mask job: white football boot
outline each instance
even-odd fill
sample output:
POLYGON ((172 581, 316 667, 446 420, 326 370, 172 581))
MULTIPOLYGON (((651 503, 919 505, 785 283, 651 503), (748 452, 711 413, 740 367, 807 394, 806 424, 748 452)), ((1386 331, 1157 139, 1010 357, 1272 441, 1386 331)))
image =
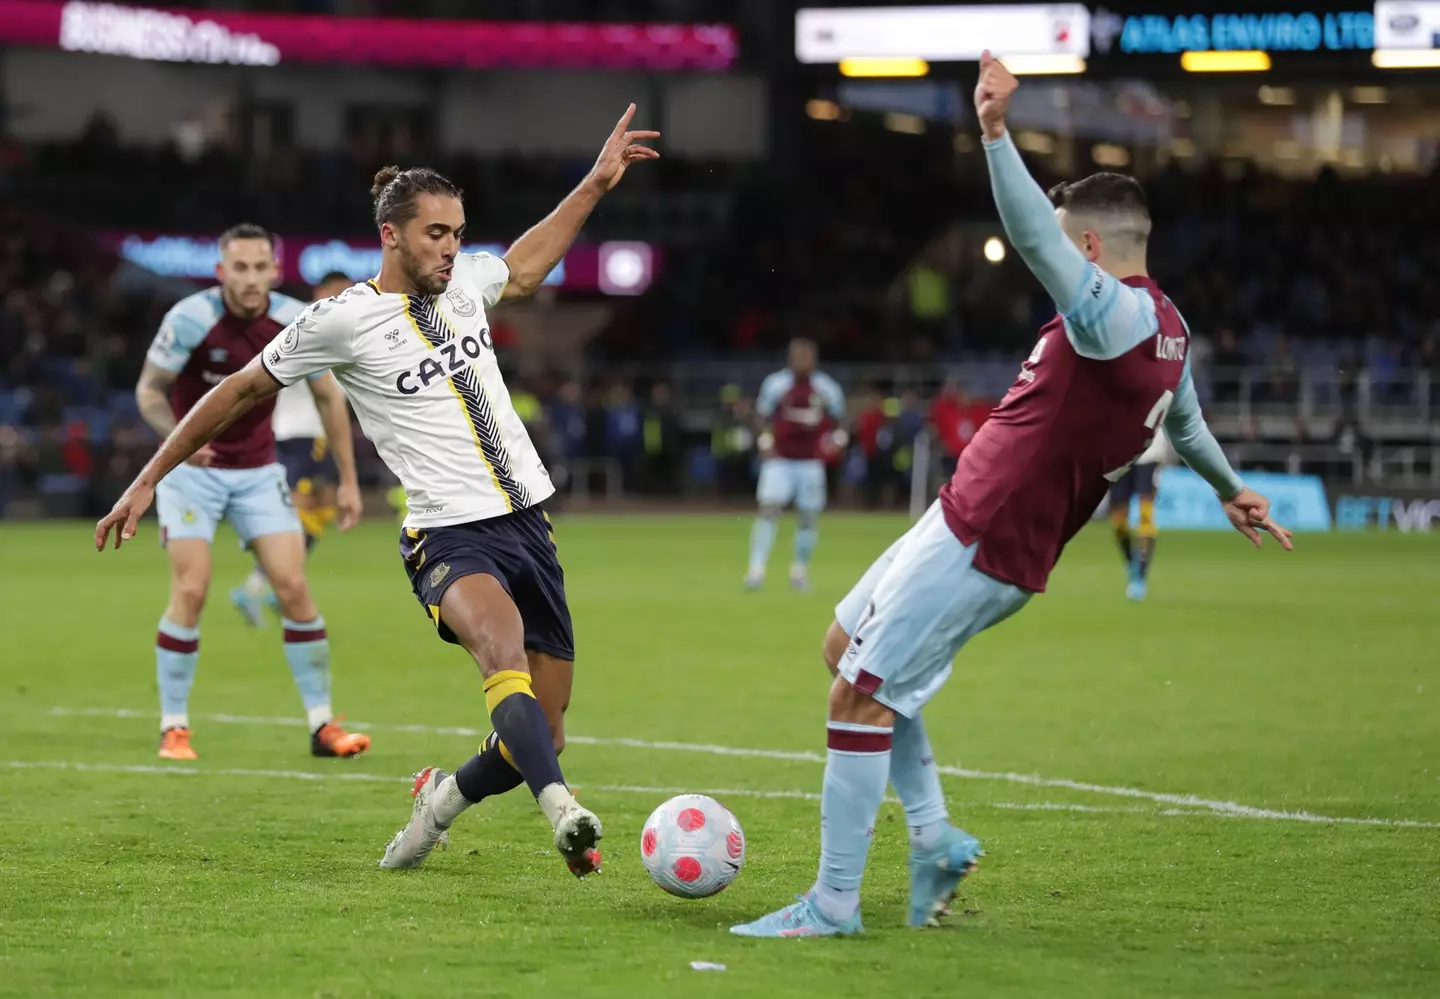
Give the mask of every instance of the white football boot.
POLYGON ((405 827, 398 831, 385 849, 384 855, 379 862, 380 867, 387 869, 415 868, 419 866, 437 846, 444 850, 448 845, 448 825, 442 825, 435 819, 432 801, 440 784, 449 774, 434 766, 425 768, 417 774, 412 792, 414 803, 410 820, 405 827))

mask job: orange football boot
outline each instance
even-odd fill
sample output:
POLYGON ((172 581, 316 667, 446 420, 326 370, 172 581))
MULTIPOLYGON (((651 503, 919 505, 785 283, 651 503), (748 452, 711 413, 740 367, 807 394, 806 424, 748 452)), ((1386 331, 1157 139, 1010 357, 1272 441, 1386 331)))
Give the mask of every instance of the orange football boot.
POLYGON ((317 757, 351 757, 356 756, 368 750, 371 744, 370 736, 363 734, 346 732, 339 724, 339 719, 335 719, 323 725, 312 734, 311 753, 317 757))
POLYGON ((189 729, 184 727, 176 727, 162 731, 157 755, 161 758, 175 760, 194 760, 198 758, 190 743, 191 733, 189 729))

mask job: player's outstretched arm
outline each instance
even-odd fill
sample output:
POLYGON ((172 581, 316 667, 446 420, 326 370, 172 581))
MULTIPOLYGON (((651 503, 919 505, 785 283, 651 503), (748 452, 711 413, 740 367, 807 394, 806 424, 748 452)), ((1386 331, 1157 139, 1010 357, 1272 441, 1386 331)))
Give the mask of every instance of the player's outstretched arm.
POLYGON ((333 374, 327 372, 307 383, 315 400, 330 450, 335 462, 339 479, 336 498, 338 513, 337 527, 344 533, 357 524, 363 512, 363 506, 356 467, 349 409, 345 396, 333 374))
POLYGON ((1292 550, 1291 532, 1274 522, 1270 515, 1270 504, 1266 497, 1244 487, 1203 418, 1188 359, 1176 395, 1165 418, 1165 431, 1175 452, 1215 490, 1232 525, 1260 548, 1261 530, 1273 536, 1286 551, 1292 550))
POLYGON ((632 102, 619 120, 586 177, 547 217, 523 234, 510 248, 504 258, 510 274, 504 297, 525 296, 536 290, 570 248, 584 223, 601 197, 618 183, 629 166, 640 161, 659 157, 658 151, 640 142, 659 138, 660 132, 651 130, 629 130, 637 107, 632 102))
POLYGON ((1088 261, 1066 236, 1056 218, 1050 200, 1029 173, 1007 131, 1004 117, 1019 81, 987 51, 982 55, 981 70, 974 99, 981 126, 994 199, 1009 239, 1063 313, 1068 315, 1076 305, 1089 271, 1088 261))
POLYGON ((264 369, 258 356, 240 371, 227 377, 201 399, 177 425, 108 514, 97 523, 95 537, 96 550, 103 550, 111 531, 115 530, 114 546, 118 549, 122 542, 134 537, 139 519, 151 505, 155 487, 165 475, 210 442, 255 404, 278 393, 281 385, 264 369))

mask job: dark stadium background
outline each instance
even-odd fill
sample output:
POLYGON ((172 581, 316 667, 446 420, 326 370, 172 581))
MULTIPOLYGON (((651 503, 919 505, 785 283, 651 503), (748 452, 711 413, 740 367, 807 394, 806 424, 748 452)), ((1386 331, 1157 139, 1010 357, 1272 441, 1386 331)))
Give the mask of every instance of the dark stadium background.
MULTIPOLYGON (((368 177, 382 163, 436 165, 463 185, 475 240, 504 244, 537 219, 579 178, 618 111, 635 99, 641 124, 662 128, 664 161, 633 176, 601 205, 567 264, 566 283, 534 301, 497 310, 496 332, 515 393, 573 502, 620 504, 643 494, 707 504, 748 501, 754 468, 747 402, 792 335, 811 336, 848 393, 856 440, 833 468, 838 503, 907 505, 934 489, 946 460, 930 409, 948 378, 964 412, 979 413, 1003 393, 1050 304, 1012 252, 991 263, 985 245, 1000 233, 969 102, 974 62, 937 62, 918 80, 853 79, 795 59, 795 5, 761 0, 510 1, 190 3, 193 11, 540 22, 729 24, 735 47, 727 68, 698 68, 612 43, 606 57, 580 45, 475 56, 514 65, 456 68, 351 64, 202 65, 58 50, 32 41, 0 48, 0 517, 93 516, 107 508, 155 444, 131 399, 145 348, 165 308, 206 281, 178 276, 221 228, 243 219, 271 227, 293 248, 335 240, 368 247, 368 177)), ((1375 69, 1369 48, 1275 53, 1268 73, 1186 73, 1175 54, 1127 54, 1112 35, 1108 52, 1093 44, 1085 74, 1027 77, 1015 113, 1017 138, 1043 182, 1106 167, 1133 171, 1146 182, 1156 221, 1152 268, 1190 322, 1207 414, 1234 462, 1245 468, 1321 475, 1344 523, 1390 522, 1389 508, 1356 497, 1425 501, 1440 494, 1440 392, 1439 187, 1440 71, 1375 69)), ((1111 15, 1370 10, 1359 3, 1156 3, 1107 4, 1111 15)), ((2 4, 12 41, 41 4, 2 4)), ((362 443, 365 484, 383 491, 389 474, 362 443)), ((287 290, 304 295, 298 261, 287 258, 287 290)))

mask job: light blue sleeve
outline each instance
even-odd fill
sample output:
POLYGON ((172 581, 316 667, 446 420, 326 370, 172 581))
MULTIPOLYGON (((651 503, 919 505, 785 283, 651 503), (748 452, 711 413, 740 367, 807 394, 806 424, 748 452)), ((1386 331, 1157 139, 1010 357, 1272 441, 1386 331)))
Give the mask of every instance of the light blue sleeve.
POLYGON ((1154 300, 1145 289, 1131 288, 1086 259, 1061 228, 1050 200, 1031 177, 1008 133, 998 141, 984 143, 992 184, 992 190, 1007 236, 1054 301, 1065 322, 1066 334, 1076 352, 1087 358, 1106 360, 1120 356, 1154 333, 1158 327, 1154 300))
POLYGON ((1164 421, 1164 428, 1175 451, 1192 469, 1209 483, 1223 499, 1229 499, 1242 490, 1243 484, 1233 469, 1203 418, 1191 371, 1190 362, 1187 358, 1179 386, 1164 421))
POLYGON ((828 375, 817 372, 812 378, 812 383, 822 398, 830 416, 838 421, 845 416, 845 402, 843 390, 837 381, 828 375))
MULTIPOLYGON (((270 297, 269 316, 283 327, 289 326, 307 307, 306 303, 279 293, 271 292, 270 297)), ((323 377, 325 371, 316 371, 306 376, 306 380, 313 382, 323 377)))
POLYGON ((757 398, 756 411, 762 418, 769 419, 773 414, 780 401, 793 384, 793 373, 786 369, 773 373, 764 380, 757 398))
POLYGON ((203 341, 222 314, 218 287, 185 297, 175 304, 165 315, 146 355, 147 362, 172 373, 177 373, 184 369, 194 349, 203 341))

